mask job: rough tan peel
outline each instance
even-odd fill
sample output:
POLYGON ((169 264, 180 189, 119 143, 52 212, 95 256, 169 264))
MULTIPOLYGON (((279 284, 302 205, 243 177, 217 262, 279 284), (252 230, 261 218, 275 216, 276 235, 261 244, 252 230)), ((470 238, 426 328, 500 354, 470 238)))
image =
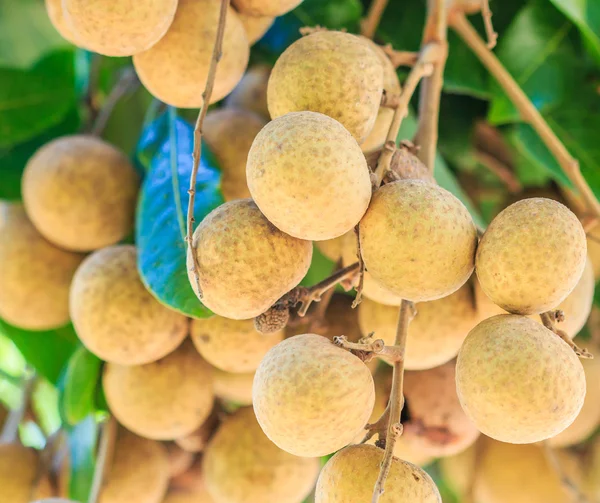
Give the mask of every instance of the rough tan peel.
POLYGON ((272 16, 253 16, 241 13, 237 13, 246 31, 249 43, 251 45, 261 39, 273 24, 276 19, 272 16))
POLYGON ((265 119, 270 120, 270 116, 267 103, 267 88, 271 69, 270 65, 260 64, 249 68, 238 84, 225 100, 226 106, 230 108, 239 108, 253 112, 257 114, 265 119))
POLYGON ((277 17, 282 15, 298 6, 303 0, 232 0, 233 4, 238 11, 253 16, 268 16, 277 17))
POLYGON ((54 27, 64 39, 73 44, 82 47, 81 41, 77 39, 69 22, 66 18, 62 4, 62 0, 45 0, 45 4, 49 19, 54 27))
POLYGON ((47 477, 43 477, 41 481, 37 481, 37 474, 39 459, 38 454, 35 450, 27 448, 17 443, 12 443, 8 444, 0 444, 0 493, 3 502, 12 503, 28 503, 32 500, 47 498, 52 497, 51 487, 47 477))

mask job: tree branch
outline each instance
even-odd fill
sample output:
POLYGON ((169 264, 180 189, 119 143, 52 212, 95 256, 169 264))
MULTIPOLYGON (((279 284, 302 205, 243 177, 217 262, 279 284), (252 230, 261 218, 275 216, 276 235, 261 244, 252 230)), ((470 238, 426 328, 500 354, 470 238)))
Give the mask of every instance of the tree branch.
POLYGON ((517 193, 521 191, 522 187, 520 182, 511 169, 500 160, 488 153, 480 149, 475 149, 475 157, 477 161, 500 179, 511 193, 517 193))
POLYGON ((482 16, 484 21, 487 38, 488 40, 487 45, 488 49, 492 49, 496 46, 497 42, 498 35, 495 31, 493 27, 492 18, 492 12, 489 5, 489 0, 482 0, 482 16))
POLYGON ((388 3, 388 0, 373 0, 369 9, 367 17, 361 20, 361 35, 371 39, 373 38, 375 34, 383 13, 388 3))
POLYGON ((545 327, 553 332, 569 345, 574 352, 581 358, 588 359, 592 359, 593 355, 587 351, 587 349, 582 349, 577 346, 566 333, 555 326, 555 320, 564 321, 564 313, 561 311, 551 311, 549 312, 541 313, 540 316, 542 323, 545 327))
POLYGON ((21 402, 18 407, 10 411, 5 421, 0 437, 0 444, 11 443, 15 442, 18 438, 19 426, 25 416, 30 400, 35 380, 35 374, 26 380, 23 387, 22 392, 21 402))
POLYGON ((94 471, 92 486, 88 500, 88 503, 98 503, 107 466, 111 460, 114 448, 117 432, 117 424, 115 419, 111 416, 103 426, 102 435, 98 449, 98 454, 94 471))

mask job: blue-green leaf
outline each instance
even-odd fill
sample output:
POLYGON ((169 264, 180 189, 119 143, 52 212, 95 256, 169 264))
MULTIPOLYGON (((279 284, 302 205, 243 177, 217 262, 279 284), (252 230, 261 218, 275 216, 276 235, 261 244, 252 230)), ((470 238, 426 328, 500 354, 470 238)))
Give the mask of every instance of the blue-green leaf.
POLYGON ((71 428, 66 428, 69 451, 69 465, 70 469, 69 478, 69 498, 75 501, 87 502, 92 485, 95 466, 95 458, 98 433, 98 425, 93 415, 91 415, 71 428))

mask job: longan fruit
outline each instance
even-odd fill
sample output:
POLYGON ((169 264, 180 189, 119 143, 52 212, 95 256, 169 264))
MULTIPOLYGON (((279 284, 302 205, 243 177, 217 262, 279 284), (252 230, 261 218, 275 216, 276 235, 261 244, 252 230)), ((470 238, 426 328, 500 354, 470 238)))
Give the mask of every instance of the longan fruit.
POLYGON ((368 271, 383 286, 405 299, 418 302, 435 300, 447 296, 459 289, 467 280, 473 271, 477 237, 476 228, 466 207, 452 194, 439 186, 418 180, 401 180, 385 185, 376 191, 369 207, 360 224, 360 243, 362 256, 368 271))
POLYGON ((190 341, 186 341, 174 352, 159 361, 145 365, 127 366, 109 363, 105 367, 103 377, 104 390, 109 408, 119 422, 133 432, 147 438, 159 440, 171 440, 190 434, 207 419, 211 411, 213 403, 212 377, 210 366, 200 357, 190 341))
POLYGON ((60 327, 69 322, 68 302, 69 290, 72 278, 84 256, 58 248, 46 240, 35 228, 28 218, 22 206, 15 203, 0 202, 0 283, 0 316, 9 323, 28 330, 46 330, 60 327))
MULTIPOLYGON (((362 444, 348 446, 334 455, 322 469, 317 483, 315 503, 331 503, 370 502, 383 458, 383 450, 371 445, 362 444)), ((441 497, 435 484, 429 475, 422 469, 412 464, 393 457, 389 474, 385 484, 385 491, 379 499, 380 503, 441 503, 441 497)))
POLYGON ((60 247, 75 251, 90 251, 117 243, 132 231, 139 184, 139 176, 126 156, 111 145, 96 137, 83 135, 61 137, 51 141, 39 149, 28 162, 24 171, 22 182, 23 199, 26 212, 39 232, 50 241, 60 247))
MULTIPOLYGON (((138 77, 149 92, 162 101, 172 106, 180 108, 198 108, 203 106, 202 90, 207 81, 218 25, 220 4, 211 0, 180 0, 172 25, 162 39, 148 50, 134 55, 133 61, 138 77)), ((217 67, 211 103, 219 101, 232 91, 243 75, 249 60, 249 45, 245 29, 236 12, 230 6, 228 10, 222 47, 222 56, 217 67)))
POLYGON ((358 144, 339 122, 323 114, 307 111, 290 113, 275 119, 266 125, 256 137, 249 152, 246 175, 250 193, 263 214, 280 230, 300 239, 323 240, 337 237, 351 230, 361 219, 368 207, 372 191, 368 167, 358 144))
MULTIPOLYGON (((219 412, 217 408, 213 408, 208 418, 203 422, 201 426, 191 433, 175 439, 175 443, 184 450, 194 453, 202 452, 218 426, 220 422, 219 412)), ((216 371, 213 368, 213 373, 216 371)))
POLYGON ((286 49, 277 61, 270 76, 267 95, 269 110, 272 118, 278 118, 290 112, 308 111, 319 112, 339 121, 359 143, 365 140, 375 123, 380 106, 384 83, 382 63, 378 55, 365 40, 348 33, 329 31, 317 31, 296 41, 286 49))
POLYGON ((579 220, 568 208, 553 200, 542 198, 531 198, 514 203, 496 216, 483 235, 477 251, 476 264, 477 277, 484 292, 492 301, 507 311, 517 314, 539 314, 559 305, 575 287, 582 276, 586 261, 586 236, 579 220))
POLYGON ((255 372, 241 373, 236 373, 226 372, 217 368, 213 369, 214 391, 216 398, 242 406, 248 406, 252 404, 252 396, 253 384, 255 372))
POLYGON ((106 361, 123 365, 139 365, 156 361, 176 349, 187 335, 188 322, 186 317, 162 305, 151 295, 142 282, 137 267, 137 251, 134 245, 117 245, 99 250, 87 257, 78 269, 73 279, 70 292, 70 315, 79 338, 90 351, 106 361))
POLYGON ((62 0, 45 0, 45 4, 48 16, 53 26, 64 39, 73 44, 82 47, 82 42, 78 40, 72 28, 68 19, 66 18, 62 3, 62 0))
POLYGON ((478 453, 482 442, 481 438, 471 446, 459 453, 451 456, 444 457, 440 459, 438 465, 443 479, 459 498, 459 501, 468 501, 468 496, 474 483, 474 479, 476 470, 478 453))
POLYGON ((261 212, 252 199, 242 199, 223 204, 207 215, 196 229, 193 235, 199 269, 199 281, 203 293, 200 297, 193 271, 192 257, 189 251, 187 256, 188 276, 192 287, 204 305, 220 316, 235 319, 250 319, 262 314, 287 292, 296 287, 309 269, 312 257, 312 242, 292 237, 278 230, 261 212))
POLYGON ((298 457, 282 450, 270 441, 262 431, 251 408, 241 408, 223 422, 210 442, 204 454, 204 479, 209 492, 215 500, 224 503, 262 503, 267 502, 290 503, 301 503, 312 488, 319 472, 319 459, 298 457))
POLYGON ((278 17, 288 12, 298 6, 303 0, 232 0, 233 5, 239 12, 244 13, 250 16, 267 16, 278 17))
POLYGON ((596 279, 600 278, 600 231, 597 229, 593 230, 587 234, 587 247, 589 256, 592 262, 594 272, 594 276, 596 279))
POLYGON ((320 252, 327 258, 335 262, 341 259, 342 257, 343 248, 346 234, 328 240, 318 241, 314 243, 320 252))
POLYGON ((194 461, 194 453, 187 451, 183 449, 173 442, 169 442, 164 444, 168 457, 169 477, 176 477, 186 472, 192 465, 194 461))
POLYGON ((249 43, 251 45, 261 39, 273 24, 276 18, 272 16, 253 16, 242 13, 237 13, 246 31, 249 43))
POLYGON ((270 334, 262 334, 255 329, 253 320, 234 320, 218 316, 193 320, 191 324, 191 338, 197 350, 208 363, 226 372, 243 373, 255 371, 266 352, 280 342, 284 336, 283 330, 270 334))
POLYGON ((159 41, 165 34, 173 21, 179 0, 96 0, 92 2, 88 0, 63 0, 63 7, 67 22, 69 27, 85 48, 107 56, 129 56, 147 50, 159 41))
POLYGON ((208 112, 205 119, 203 131, 208 147, 215 156, 221 169, 221 189, 225 202, 237 199, 250 198, 250 193, 246 180, 246 166, 248 153, 254 139, 266 123, 264 119, 251 112, 240 109, 220 109, 208 112))
POLYGON ((174 489, 170 489, 162 503, 215 503, 214 501, 206 489, 204 489, 197 491, 186 491, 174 489))
POLYGON ((43 477, 37 482, 39 459, 39 455, 35 450, 27 448, 17 443, 0 444, 0 494, 4 503, 28 503, 32 500, 48 498, 52 497, 52 490, 48 477, 43 477))
POLYGON ((226 98, 225 103, 228 108, 239 108, 253 112, 265 119, 270 121, 270 116, 267 104, 267 90, 268 82, 271 71, 271 67, 264 64, 258 64, 249 68, 233 91, 226 98))
POLYGON ((469 333, 459 352, 456 370, 456 382, 458 395, 464 410, 481 432, 497 440, 520 444, 537 442, 554 436, 567 428, 575 419, 582 407, 586 390, 585 374, 582 365, 574 351, 555 334, 543 326, 525 317, 516 315, 498 315, 481 322, 469 333))
POLYGON ((253 404, 258 421, 266 435, 279 447, 297 456, 314 457, 330 454, 351 442, 364 427, 371 413, 374 402, 374 384, 370 371, 362 361, 350 352, 336 346, 327 338, 313 334, 301 334, 285 340, 270 350, 261 362, 254 379, 253 404))

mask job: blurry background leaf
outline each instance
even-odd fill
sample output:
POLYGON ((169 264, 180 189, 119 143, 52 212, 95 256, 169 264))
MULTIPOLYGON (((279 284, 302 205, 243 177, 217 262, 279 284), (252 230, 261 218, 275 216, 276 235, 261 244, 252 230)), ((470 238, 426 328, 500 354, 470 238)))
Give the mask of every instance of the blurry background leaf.
POLYGON ((69 450, 69 465, 70 469, 69 484, 69 497, 75 501, 84 502, 88 500, 93 478, 95 465, 95 457, 98 434, 98 425, 93 415, 90 415, 82 421, 70 428, 67 428, 67 434, 69 450))

